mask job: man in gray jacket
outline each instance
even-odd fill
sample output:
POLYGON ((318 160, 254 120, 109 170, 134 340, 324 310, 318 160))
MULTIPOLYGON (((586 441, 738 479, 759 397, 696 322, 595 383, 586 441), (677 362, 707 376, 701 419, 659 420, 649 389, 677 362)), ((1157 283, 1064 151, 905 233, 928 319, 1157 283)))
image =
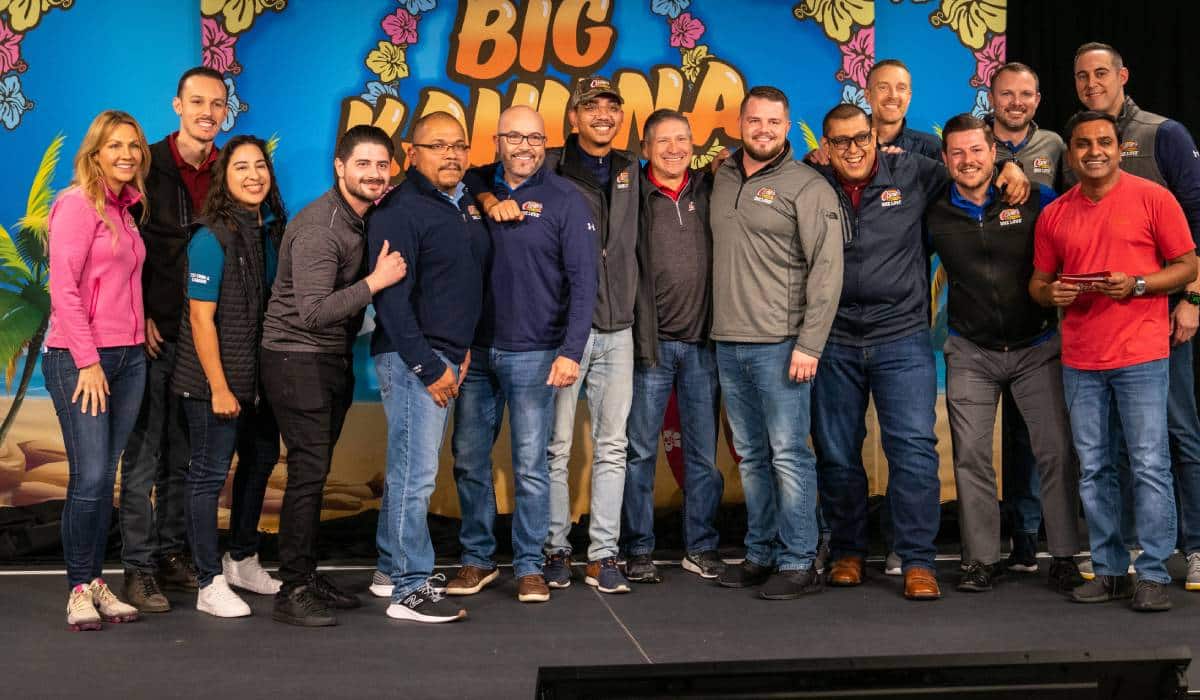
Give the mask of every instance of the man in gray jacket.
POLYGON ((713 319, 711 337, 716 340, 719 375, 737 452, 748 517, 745 561, 739 566, 726 568, 717 581, 725 587, 739 588, 764 584, 760 596, 766 599, 792 599, 821 588, 814 564, 818 535, 816 515, 816 460, 807 442, 810 429, 811 383, 836 312, 842 284, 842 218, 837 195, 826 181, 811 168, 795 160, 786 136, 790 125, 788 98, 775 87, 752 88, 741 105, 740 122, 743 146, 717 169, 711 200, 713 243, 713 319))
POLYGON ((280 573, 283 583, 274 605, 274 620, 302 626, 329 626, 337 623, 328 608, 354 608, 360 604, 356 597, 338 590, 316 571, 316 539, 324 487, 336 443, 353 396, 353 344, 373 294, 402 280, 407 268, 399 252, 389 252, 385 243, 374 270, 366 276, 364 217, 373 202, 384 194, 389 180, 393 146, 386 133, 375 126, 353 126, 338 142, 334 162, 336 185, 303 209, 288 225, 279 252, 279 265, 264 321, 262 360, 263 383, 287 448, 288 476, 280 518, 280 573))

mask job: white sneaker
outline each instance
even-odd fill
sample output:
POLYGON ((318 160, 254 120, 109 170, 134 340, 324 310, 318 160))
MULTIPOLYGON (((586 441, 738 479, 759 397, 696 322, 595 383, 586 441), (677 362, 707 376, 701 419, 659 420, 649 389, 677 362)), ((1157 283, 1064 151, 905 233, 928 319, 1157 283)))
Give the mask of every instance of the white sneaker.
POLYGON ((111 591, 102 578, 95 578, 88 586, 91 592, 92 602, 99 614, 106 622, 115 623, 132 622, 139 619, 139 613, 136 608, 119 600, 111 591))
POLYGON ((1187 573, 1185 585, 1186 590, 1193 591, 1200 590, 1200 552, 1194 552, 1187 555, 1187 573))
POLYGON ((885 560, 884 569, 885 575, 894 576, 898 576, 902 575, 902 563, 899 555, 894 552, 889 552, 885 560))
POLYGON ((383 598, 390 598, 393 590, 393 585, 389 576, 382 571, 376 570, 373 575, 371 583, 369 587, 369 591, 373 596, 383 598))
POLYGON ((67 611, 67 624, 72 631, 93 631, 103 629, 100 615, 94 606, 90 586, 79 584, 72 589, 68 600, 67 611))
POLYGON ((197 605, 197 610, 217 617, 230 618, 250 616, 252 612, 249 606, 230 588, 223 575, 217 575, 208 586, 201 588, 198 594, 197 605))
POLYGON ((271 577, 267 571, 262 567, 256 554, 239 561, 234 560, 227 552, 222 558, 222 568, 223 574, 229 585, 234 586, 261 595, 274 595, 279 592, 281 585, 280 581, 271 577))

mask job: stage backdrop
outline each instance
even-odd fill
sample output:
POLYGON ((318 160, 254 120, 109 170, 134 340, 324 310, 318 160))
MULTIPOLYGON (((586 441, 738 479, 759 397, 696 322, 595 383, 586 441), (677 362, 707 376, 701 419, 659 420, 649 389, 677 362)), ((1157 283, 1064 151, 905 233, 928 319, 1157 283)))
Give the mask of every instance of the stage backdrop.
MULTIPOLYGON (((432 110, 449 111, 469 130, 472 163, 489 163, 498 113, 511 104, 528 104, 544 114, 551 143, 560 143, 568 129, 564 113, 573 79, 595 73, 613 77, 625 100, 625 122, 616 144, 636 149, 641 124, 655 108, 679 108, 692 119, 696 166, 705 166, 719 149, 738 146, 738 104, 751 85, 770 84, 784 89, 792 103, 791 141, 799 155, 817 146, 821 115, 840 100, 865 105, 866 74, 876 57, 898 57, 909 63, 915 87, 908 125, 935 133, 950 114, 988 110, 986 84, 1005 56, 1005 0, 823 0, 740 2, 724 0, 576 0, 515 3, 504 0, 344 0, 338 3, 277 0, 201 0, 197 3, 150 0, 0 0, 0 144, 5 182, 0 198, 0 357, 5 392, 0 401, 0 505, 22 505, 64 498, 67 470, 60 432, 37 363, 48 306, 46 279, 46 224, 49 202, 70 180, 71 160, 90 118, 104 108, 133 112, 154 142, 178 126, 170 106, 179 73, 200 62, 224 74, 231 108, 222 128, 226 134, 251 133, 270 139, 282 191, 292 212, 330 187, 332 149, 339 134, 354 124, 374 123, 391 134, 398 148, 393 173, 400 174, 414 119, 432 110)), ((326 518, 378 506, 384 468, 385 429, 373 367, 366 353, 370 319, 356 347, 358 398, 338 448, 325 503, 326 518)), ((590 431, 586 411, 580 411, 572 468, 576 515, 585 512, 590 431)), ((659 504, 680 502, 680 489, 667 464, 679 455, 679 433, 667 429, 658 485, 659 504)), ((447 447, 431 509, 444 515, 458 514, 447 447)), ((871 430, 864 452, 875 494, 884 488, 887 472, 876 430, 871 430)), ((495 447, 500 510, 512 508, 507 438, 495 447)), ((938 405, 943 499, 954 498, 944 406, 938 405)), ((726 439, 721 439, 719 464, 726 475, 726 499, 741 500, 741 488, 726 439)), ((282 463, 271 481, 263 525, 273 527, 285 477, 282 463)), ((937 345, 945 337, 941 278, 935 273, 932 290, 937 345)))

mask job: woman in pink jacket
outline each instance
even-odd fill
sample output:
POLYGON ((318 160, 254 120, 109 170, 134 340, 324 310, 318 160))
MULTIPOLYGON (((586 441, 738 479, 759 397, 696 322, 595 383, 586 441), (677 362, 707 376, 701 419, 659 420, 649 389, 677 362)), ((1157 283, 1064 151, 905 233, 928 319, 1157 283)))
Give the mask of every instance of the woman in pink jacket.
POLYGON ((145 248, 129 208, 145 196, 143 182, 151 160, 143 131, 131 115, 110 109, 94 118, 75 157, 73 183, 57 197, 49 214, 50 318, 42 369, 63 433, 69 465, 67 496, 62 518, 62 538, 70 589, 66 622, 73 630, 99 630, 102 622, 126 622, 138 619, 137 609, 119 600, 100 577, 110 525, 115 474, 119 459, 138 414, 145 381, 144 324, 141 277, 145 248))

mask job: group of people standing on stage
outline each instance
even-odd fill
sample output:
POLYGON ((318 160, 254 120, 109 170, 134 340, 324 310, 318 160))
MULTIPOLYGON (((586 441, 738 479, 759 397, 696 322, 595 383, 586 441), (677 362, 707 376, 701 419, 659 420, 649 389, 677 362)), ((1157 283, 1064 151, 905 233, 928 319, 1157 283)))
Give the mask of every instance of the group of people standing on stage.
POLYGON ((213 145, 226 108, 222 76, 202 67, 184 73, 174 103, 181 129, 150 147, 133 117, 113 110, 96 117, 76 157, 74 180, 50 212, 51 323, 43 365, 72 466, 62 530, 70 587, 67 623, 82 630, 170 608, 162 589, 198 590, 197 609, 222 618, 251 614, 234 588, 274 596, 275 620, 324 627, 361 601, 316 571, 316 539, 324 482, 353 394, 352 347, 368 303, 376 310, 371 347, 388 429, 386 481, 376 540, 380 558, 369 591, 390 600, 387 616, 424 622, 451 622, 467 615, 451 596, 473 595, 498 581, 492 453, 508 406, 514 483, 513 566, 518 601, 539 603, 574 580, 568 466, 581 390, 591 415, 590 514, 584 581, 605 594, 663 580, 654 562, 653 489, 660 427, 672 389, 677 393, 684 455, 684 570, 774 601, 863 582, 867 548, 867 480, 861 457, 868 400, 873 399, 889 471, 885 518, 889 572, 904 576, 904 597, 922 601, 941 597, 934 566, 940 490, 934 429, 937 377, 930 327, 930 253, 937 253, 949 280, 946 384, 963 549, 959 591, 987 591, 1005 571, 1037 571, 1036 536, 1044 514, 1050 556, 1048 583, 1080 603, 1132 598, 1134 610, 1169 609, 1167 562, 1178 541, 1188 559, 1187 589, 1200 589, 1200 445, 1190 344, 1200 317, 1195 235, 1200 235, 1200 157, 1184 126, 1140 110, 1123 91, 1129 72, 1112 46, 1086 43, 1075 55, 1075 83, 1083 107, 1060 137, 1032 122, 1040 99, 1036 72, 1019 62, 1000 67, 991 83, 992 116, 949 118, 940 139, 906 128, 912 78, 900 60, 878 61, 867 80, 871 112, 839 104, 822 120, 822 147, 799 160, 789 143, 789 97, 774 87, 753 87, 740 106, 742 147, 707 171, 692 169, 693 137, 685 114, 659 109, 642 123, 641 155, 613 148, 625 116, 618 88, 599 75, 577 81, 566 111, 573 134, 550 148, 540 113, 519 105, 502 112, 496 132, 497 163, 470 168, 466 133, 456 117, 435 111, 414 122, 403 182, 388 192, 394 144, 378 127, 354 126, 337 141, 334 186, 288 221, 265 142, 247 135, 213 145), (452 407, 454 476, 462 510, 461 566, 451 580, 436 573, 426 514, 452 407), (721 397, 732 429, 748 516, 744 561, 728 566, 719 555, 715 519, 724 484, 715 462, 721 397), (288 453, 277 580, 259 564, 257 522, 281 436, 288 453), (1014 548, 1003 562, 992 436, 1001 398, 1012 410, 1014 548), (121 516, 125 603, 100 578, 115 470, 122 453, 121 516), (219 554, 217 502, 235 452, 230 552, 219 554), (1081 499, 1093 558, 1078 563, 1077 516, 1081 499))

